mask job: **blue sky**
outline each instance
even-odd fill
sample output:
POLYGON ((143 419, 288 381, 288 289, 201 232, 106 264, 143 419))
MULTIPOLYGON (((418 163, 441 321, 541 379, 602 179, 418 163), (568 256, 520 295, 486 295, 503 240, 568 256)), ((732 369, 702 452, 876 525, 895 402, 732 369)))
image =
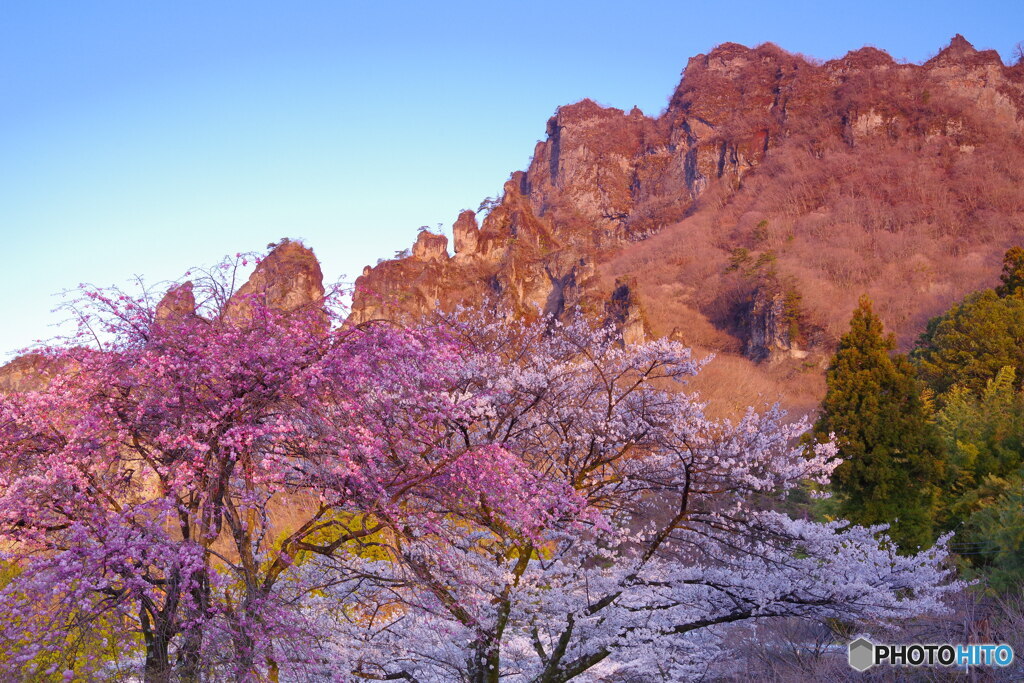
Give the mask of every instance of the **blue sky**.
POLYGON ((180 277, 190 266, 210 264, 229 252, 259 250, 282 236, 301 238, 318 253, 328 279, 358 275, 363 266, 411 245, 419 225, 450 227, 459 210, 497 193, 510 172, 525 167, 555 107, 587 97, 608 105, 656 114, 664 108, 688 59, 726 40, 751 45, 772 41, 791 51, 829 59, 865 45, 881 47, 898 59, 924 61, 960 32, 979 48, 995 48, 1008 62, 1016 43, 1024 39, 1024 1, 991 2, 631 2, 278 2, 10 2, 0 3, 0 292, 0 363, 13 350, 54 333, 56 293, 84 281, 102 285, 124 284, 136 273, 153 282, 180 277))

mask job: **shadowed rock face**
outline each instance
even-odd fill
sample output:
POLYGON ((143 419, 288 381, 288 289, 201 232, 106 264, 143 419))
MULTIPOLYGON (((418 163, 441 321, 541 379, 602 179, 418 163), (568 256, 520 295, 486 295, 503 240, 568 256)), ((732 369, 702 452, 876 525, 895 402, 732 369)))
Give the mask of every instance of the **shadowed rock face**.
MULTIPOLYGON (((734 245, 767 250, 766 246, 739 236, 743 203, 756 206, 778 225, 833 209, 827 203, 864 191, 853 179, 845 190, 843 170, 872 165, 890 149, 906 156, 905 169, 926 166, 953 188, 957 159, 994 139, 1007 151, 1007 169, 1024 162, 1021 140, 1024 105, 1024 64, 1005 66, 994 51, 978 51, 960 35, 924 65, 900 64, 878 49, 866 47, 822 64, 767 44, 754 48, 728 43, 690 59, 666 110, 657 117, 601 106, 589 100, 561 107, 547 123, 545 139, 537 144, 528 170, 512 173, 499 203, 481 220, 471 211, 461 212, 454 226, 455 258, 442 257, 437 236, 418 237, 413 256, 365 268, 354 297, 352 320, 422 314, 436 306, 491 299, 520 312, 563 311, 576 304, 594 310, 623 308, 614 298, 620 275, 636 275, 640 284, 630 292, 631 321, 656 313, 666 300, 644 293, 644 271, 670 270, 674 264, 702 261, 724 272, 734 245), (692 254, 649 254, 646 266, 626 273, 619 266, 642 241, 699 221, 713 227, 692 254), (785 181, 786 174, 822 163, 821 179, 785 181)), ((767 301, 757 287, 747 287, 744 302, 722 303, 706 290, 722 285, 681 275, 675 290, 693 292, 686 306, 736 337, 737 346, 758 360, 803 356, 779 324, 778 301, 767 301), (734 311, 729 321, 719 311, 725 308, 734 311)), ((770 247, 778 256, 778 286, 800 291, 801 267, 782 252, 793 245, 814 253, 816 248, 799 240, 820 240, 822 250, 831 249, 833 240, 825 234, 808 237, 795 228, 770 247)), ((816 326, 808 342, 824 351, 833 340, 830 315, 811 300, 799 318, 816 326)), ((928 287, 949 299, 966 289, 966 275, 946 283, 941 272, 928 287)), ((894 196, 914 190, 913 180, 905 186, 878 187, 879 206, 903 201, 894 196)), ((667 334, 677 323, 666 319, 654 333, 667 334)), ((872 284, 851 280, 837 284, 843 290, 872 284)), ((970 234, 950 249, 969 250, 970 234)), ((1006 215, 1007 226, 1021 224, 1016 216, 1006 215)), ((921 197, 922 215, 933 199, 921 197)), ((870 211, 857 204, 850 213, 870 211)), ((934 297, 921 306, 938 306, 934 297)))

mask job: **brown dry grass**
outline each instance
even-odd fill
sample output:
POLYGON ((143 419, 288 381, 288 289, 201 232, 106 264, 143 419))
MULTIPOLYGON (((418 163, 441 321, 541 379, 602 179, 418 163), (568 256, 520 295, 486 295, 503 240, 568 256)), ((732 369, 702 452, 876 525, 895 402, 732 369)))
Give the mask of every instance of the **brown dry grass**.
MULTIPOLYGON (((854 73, 837 90, 807 77, 792 87, 791 119, 783 122, 714 75, 698 75, 709 82, 684 82, 677 99, 699 93, 692 106, 706 107, 710 91, 739 103, 732 118, 717 128, 726 144, 760 129, 775 135, 763 162, 744 175, 739 185, 726 176, 710 186, 687 218, 663 227, 657 235, 619 249, 598 273, 604 287, 618 277, 632 280, 653 334, 673 334, 692 346, 717 349, 721 356, 699 382, 708 396, 715 394, 733 405, 762 396, 780 396, 789 407, 808 405, 824 390, 820 370, 800 366, 786 370, 756 366, 734 356, 741 351, 738 315, 756 283, 754 277, 726 271, 733 249, 748 249, 752 260, 771 252, 778 280, 801 294, 803 313, 815 331, 819 354, 809 363, 822 367, 862 293, 870 296, 888 329, 896 333, 900 350, 909 350, 927 321, 970 292, 996 284, 1004 250, 1024 241, 1024 128, 1010 117, 979 107, 952 83, 923 67, 905 66, 887 74, 874 71, 854 73), (880 117, 882 122, 867 132, 854 126, 864 111, 880 117)), ((767 78, 759 61, 731 81, 732 85, 767 78)), ((793 72, 813 67, 793 56, 793 72)))

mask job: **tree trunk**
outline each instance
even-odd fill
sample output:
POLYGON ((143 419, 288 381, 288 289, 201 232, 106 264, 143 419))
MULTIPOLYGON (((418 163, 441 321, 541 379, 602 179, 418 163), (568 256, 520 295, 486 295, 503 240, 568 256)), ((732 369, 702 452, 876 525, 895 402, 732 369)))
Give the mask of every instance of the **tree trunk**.
POLYGON ((202 632, 201 628, 195 628, 185 632, 177 660, 178 680, 184 683, 196 683, 200 682, 201 660, 202 632))
POLYGON ((500 644, 492 638, 479 641, 473 651, 472 658, 469 663, 469 678, 474 683, 498 683, 500 676, 500 644))
MULTIPOLYGON (((189 618, 191 625, 184 633, 181 647, 176 661, 178 678, 183 683, 197 683, 201 680, 203 631, 210 600, 210 588, 206 566, 192 574, 190 595, 193 603, 190 610, 189 618)), ((208 565, 208 559, 203 563, 208 565)))
POLYGON ((169 683, 171 676, 171 668, 168 655, 169 643, 167 624, 161 622, 159 613, 154 614, 155 624, 150 621, 150 612, 143 606, 140 610, 140 621, 146 648, 144 671, 144 683, 169 683))
POLYGON ((144 683, 168 683, 171 679, 171 668, 168 656, 168 641, 159 635, 146 635, 146 655, 144 673, 144 683))

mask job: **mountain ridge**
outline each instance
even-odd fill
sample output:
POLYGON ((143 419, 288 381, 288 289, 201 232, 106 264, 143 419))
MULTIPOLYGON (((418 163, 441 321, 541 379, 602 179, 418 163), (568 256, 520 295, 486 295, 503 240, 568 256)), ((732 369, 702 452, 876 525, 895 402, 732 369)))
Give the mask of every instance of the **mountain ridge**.
MULTIPOLYGON (((900 64, 883 51, 867 46, 830 61, 811 60, 768 43, 752 48, 729 42, 690 59, 666 109, 657 116, 601 106, 588 98, 555 110, 526 170, 512 172, 500 198, 485 203, 484 210, 460 210, 453 226, 453 254, 446 236, 421 229, 408 255, 366 267, 356 284, 350 321, 421 316, 435 307, 489 301, 525 316, 564 315, 575 307, 622 328, 626 344, 666 335, 717 358, 692 385, 728 413, 775 399, 798 411, 812 411, 823 393, 823 369, 861 293, 872 295, 883 318, 906 349, 929 319, 971 290, 994 284, 1003 250, 1024 236, 1024 62, 1007 67, 993 50, 979 51, 960 35, 924 64, 900 64)), ((247 286, 288 307, 322 292, 322 274, 311 250, 287 240, 270 254, 247 286)), ((27 386, 38 362, 26 356, 0 370, 0 385, 27 386)))
POLYGON ((924 64, 901 64, 877 48, 865 47, 828 61, 811 60, 768 43, 752 48, 728 42, 689 60, 665 110, 656 117, 599 105, 588 98, 555 110, 526 170, 514 171, 482 221, 475 211, 461 210, 455 224, 454 254, 448 254, 446 236, 421 231, 411 255, 366 267, 356 284, 352 320, 425 313, 435 307, 492 300, 522 314, 561 314, 575 306, 625 325, 628 340, 671 335, 699 349, 754 360, 767 389, 783 375, 819 374, 861 293, 870 294, 906 349, 929 319, 967 292, 994 282, 1003 250, 1024 237, 1024 123, 1024 62, 1006 66, 994 50, 978 51, 960 34, 924 64))

